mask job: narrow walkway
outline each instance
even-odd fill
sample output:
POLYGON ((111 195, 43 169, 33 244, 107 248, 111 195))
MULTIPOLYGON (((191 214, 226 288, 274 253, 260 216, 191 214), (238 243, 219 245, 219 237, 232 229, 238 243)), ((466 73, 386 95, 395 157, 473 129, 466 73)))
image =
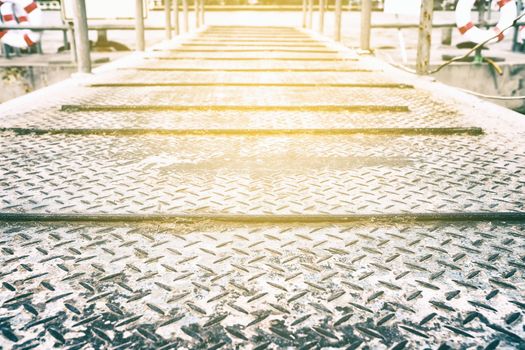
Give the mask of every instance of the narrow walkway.
POLYGON ((458 95, 422 80, 396 72, 373 59, 291 27, 210 27, 192 38, 148 53, 136 63, 101 73, 78 86, 73 80, 0 107, 0 222, 0 347, 20 349, 43 347, 134 349, 332 348, 520 348, 525 346, 525 155, 523 119, 501 108, 458 95))

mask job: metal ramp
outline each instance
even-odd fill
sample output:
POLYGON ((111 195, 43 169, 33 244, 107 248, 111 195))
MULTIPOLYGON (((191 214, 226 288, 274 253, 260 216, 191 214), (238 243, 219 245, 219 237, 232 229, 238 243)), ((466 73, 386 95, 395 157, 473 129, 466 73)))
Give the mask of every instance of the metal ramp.
POLYGON ((2 107, 0 195, 0 348, 138 349, 249 349, 484 348, 525 348, 525 224, 525 153, 523 120, 502 109, 482 102, 479 107, 462 104, 422 82, 390 70, 379 62, 292 27, 210 27, 189 40, 153 51, 128 65, 99 74, 80 86, 73 80, 2 107))

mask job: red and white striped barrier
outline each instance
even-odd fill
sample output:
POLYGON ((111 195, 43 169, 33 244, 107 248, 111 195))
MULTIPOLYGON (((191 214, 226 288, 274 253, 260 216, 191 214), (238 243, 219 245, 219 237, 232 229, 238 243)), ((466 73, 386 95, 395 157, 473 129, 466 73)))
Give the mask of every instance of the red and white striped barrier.
MULTIPOLYGON (((3 24, 10 25, 24 24, 31 25, 42 25, 42 12, 38 6, 37 3, 32 0, 0 0, 0 19, 3 24)), ((3 43, 13 47, 22 48, 27 48, 33 45, 39 41, 42 33, 29 30, 4 30, 0 32, 0 41, 3 43)))
POLYGON ((504 40, 504 34, 502 30, 512 25, 517 16, 517 6, 515 0, 494 0, 494 3, 500 11, 500 18, 498 24, 493 28, 486 30, 475 27, 471 19, 471 11, 476 0, 459 0, 455 11, 457 27, 462 35, 463 35, 469 40, 476 43, 482 43, 497 35, 498 37, 488 42, 490 44, 504 40))

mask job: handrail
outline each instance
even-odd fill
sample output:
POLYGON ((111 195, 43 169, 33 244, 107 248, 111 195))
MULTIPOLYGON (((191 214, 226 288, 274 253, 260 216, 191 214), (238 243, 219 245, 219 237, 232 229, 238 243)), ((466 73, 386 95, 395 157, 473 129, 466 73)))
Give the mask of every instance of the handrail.
MULTIPOLYGON (((38 31, 46 31, 44 30, 53 31, 67 31, 72 29, 72 26, 62 25, 47 26, 27 25, 10 25, 0 24, 0 30, 21 30, 26 29, 38 31)), ((96 25, 91 25, 87 28, 90 30, 135 30, 135 26, 130 24, 129 25, 123 24, 98 24, 96 25)), ((146 26, 145 29, 148 30, 165 30, 165 26, 146 26)))
MULTIPOLYGON (((416 23, 380 23, 376 24, 372 24, 370 28, 379 29, 403 29, 418 28, 420 24, 416 23)), ((438 23, 432 24, 433 28, 443 28, 456 27, 457 25, 454 21, 449 23, 438 23)), ((476 23, 474 25, 485 27, 489 27, 496 26, 497 22, 482 23, 484 24, 476 23)), ((521 23, 516 23, 517 26, 525 25, 525 23, 519 22, 521 23)))
POLYGON ((46 30, 53 31, 63 31, 68 30, 71 28, 69 26, 61 25, 49 26, 27 25, 10 25, 0 24, 0 30, 19 30, 26 29, 38 31, 42 31, 46 30))

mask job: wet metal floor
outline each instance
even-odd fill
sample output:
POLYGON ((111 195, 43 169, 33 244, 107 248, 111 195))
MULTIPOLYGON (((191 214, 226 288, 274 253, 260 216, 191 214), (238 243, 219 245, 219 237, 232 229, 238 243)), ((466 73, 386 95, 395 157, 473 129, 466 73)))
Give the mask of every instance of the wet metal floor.
POLYGON ((73 80, 1 107, 0 130, 0 348, 139 349, 368 349, 440 349, 525 348, 525 154, 523 121, 511 112, 485 103, 471 105, 472 99, 457 103, 427 82, 397 74, 375 60, 291 27, 210 27, 181 43, 167 44, 121 66, 105 70, 80 83, 73 80))

